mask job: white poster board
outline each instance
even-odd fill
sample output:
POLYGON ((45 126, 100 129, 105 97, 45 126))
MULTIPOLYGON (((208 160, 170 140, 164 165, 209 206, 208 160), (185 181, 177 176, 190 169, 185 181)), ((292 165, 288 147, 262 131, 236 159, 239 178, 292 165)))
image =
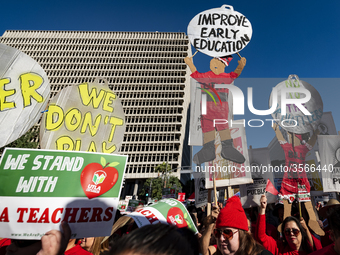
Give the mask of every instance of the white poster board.
POLYGON ((215 146, 216 156, 215 160, 210 162, 206 162, 204 167, 201 168, 201 172, 205 172, 206 179, 205 184, 207 189, 213 188, 213 175, 215 175, 216 187, 225 187, 235 185, 245 184, 253 182, 251 175, 249 164, 249 159, 248 152, 245 129, 245 120, 235 120, 230 127, 231 137, 233 140, 233 145, 238 151, 242 153, 245 158, 245 162, 241 164, 236 163, 225 159, 221 156, 222 145, 221 144, 220 138, 218 133, 216 133, 215 142, 215 146))
POLYGON ((120 100, 112 90, 108 86, 107 82, 103 85, 97 80, 93 83, 85 83, 75 86, 69 86, 60 91, 51 101, 46 112, 43 116, 40 131, 40 144, 42 149, 48 149, 97 152, 110 153, 118 152, 124 136, 125 128, 125 115, 120 100))
POLYGON ((232 6, 228 5, 224 5, 221 7, 204 11, 196 15, 190 22, 188 26, 187 33, 190 41, 194 48, 207 55, 214 57, 220 57, 230 55, 239 52, 250 42, 252 35, 252 27, 249 20, 242 14, 234 10, 232 6))
POLYGON ((289 132, 292 132, 296 134, 303 134, 315 130, 321 120, 323 113, 323 103, 320 94, 313 86, 306 82, 299 79, 298 75, 290 75, 287 80, 280 82, 282 83, 277 84, 275 88, 277 92, 276 95, 272 92, 270 97, 269 104, 271 108, 273 104, 277 105, 276 110, 271 114, 274 120, 278 120, 277 123, 284 129, 289 132), (309 91, 311 97, 307 102, 308 95, 303 92, 299 91, 300 89, 309 91), (287 104, 282 105, 281 94, 284 98, 288 99, 287 104), (306 115, 303 108, 304 108, 312 115, 306 115), (284 115, 282 107, 285 107, 286 112, 284 115), (284 92, 285 89, 289 89, 288 93, 284 92), (298 108, 299 101, 301 104, 298 108), (295 90, 298 92, 291 92, 295 90))
POLYGON ((195 182, 195 206, 198 207, 204 206, 207 205, 208 201, 208 191, 205 187, 205 173, 203 172, 194 172, 193 174, 195 182))
MULTIPOLYGON (((240 185, 240 189, 241 201, 243 208, 247 208, 255 206, 260 206, 260 201, 261 195, 265 194, 266 185, 268 178, 274 184, 274 176, 273 172, 270 168, 270 163, 269 148, 258 148, 256 149, 250 149, 248 150, 250 166, 253 182, 252 184, 248 184, 240 185)), ((276 203, 277 197, 269 193, 266 194, 269 203, 276 203)))
POLYGON ((114 221, 119 199, 128 156, 99 153, 47 150, 42 150, 6 148, 1 158, 0 167, 0 236, 5 238, 24 239, 39 239, 47 232, 51 230, 59 230, 62 221, 68 221, 72 233, 71 238, 75 239, 109 235, 114 221))
POLYGON ((325 135, 323 136, 318 136, 319 149, 320 157, 321 161, 319 170, 322 174, 323 192, 340 192, 340 135, 325 135))
POLYGON ((32 58, 20 51, 16 49, 0 43, 0 130, 0 148, 14 141, 23 135, 38 122, 48 102, 50 91, 50 86, 47 75, 40 65, 32 58))

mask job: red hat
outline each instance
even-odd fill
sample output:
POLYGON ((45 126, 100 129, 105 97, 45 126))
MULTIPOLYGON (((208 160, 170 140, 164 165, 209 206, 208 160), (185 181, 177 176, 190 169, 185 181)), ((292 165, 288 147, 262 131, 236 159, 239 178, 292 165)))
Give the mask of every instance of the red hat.
POLYGON ((247 231, 248 231, 248 224, 246 215, 243 208, 242 207, 241 202, 239 197, 235 196, 234 196, 227 200, 226 205, 220 212, 217 218, 216 223, 216 228, 227 227, 235 228, 240 229, 247 231))
POLYGON ((229 65, 229 62, 234 58, 230 55, 226 56, 217 58, 221 61, 227 66, 229 65))

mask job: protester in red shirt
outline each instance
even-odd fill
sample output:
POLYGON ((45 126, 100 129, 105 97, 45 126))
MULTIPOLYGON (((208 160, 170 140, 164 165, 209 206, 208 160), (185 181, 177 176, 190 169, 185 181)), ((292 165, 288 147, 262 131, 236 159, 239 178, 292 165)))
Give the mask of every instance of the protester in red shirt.
POLYGON ((340 216, 340 207, 334 207, 329 209, 329 215, 327 216, 329 227, 330 225, 330 235, 331 239, 335 242, 333 244, 329 245, 322 249, 311 254, 314 255, 322 255, 326 254, 333 255, 340 255, 340 220, 339 222, 340 216))
POLYGON ((266 218, 265 213, 267 205, 267 199, 265 195, 262 195, 260 203, 261 203, 260 211, 258 216, 257 231, 257 237, 259 242, 267 249, 271 252, 276 255, 303 255, 311 253, 314 249, 313 247, 314 241, 313 237, 309 231, 303 218, 300 218, 300 223, 296 218, 291 216, 284 219, 282 226, 283 240, 274 240, 271 236, 266 235, 265 231, 266 227, 266 218))

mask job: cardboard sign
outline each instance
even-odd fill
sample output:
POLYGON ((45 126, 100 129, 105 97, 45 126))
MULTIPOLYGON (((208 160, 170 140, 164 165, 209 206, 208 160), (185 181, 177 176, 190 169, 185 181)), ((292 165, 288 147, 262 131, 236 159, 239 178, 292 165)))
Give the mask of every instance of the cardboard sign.
MULTIPOLYGON (((274 178, 273 171, 269 169, 270 163, 269 149, 267 148, 249 149, 248 151, 249 155, 250 167, 251 174, 253 179, 253 183, 251 184, 240 185, 240 189, 241 201, 243 207, 247 208, 255 206, 260 206, 260 201, 261 195, 265 194, 265 190, 268 178, 274 184, 274 178)), ((276 203, 276 196, 269 193, 266 194, 269 203, 276 203)))
POLYGON ((187 33, 190 41, 194 48, 205 54, 206 54, 212 57, 222 57, 236 53, 240 51, 250 42, 252 35, 252 27, 249 21, 245 16, 238 12, 234 11, 233 7, 229 5, 224 5, 221 7, 204 11, 196 15, 190 22, 188 26, 187 33))
POLYGON ((120 200, 118 204, 118 211, 119 209, 121 213, 124 212, 126 212, 128 204, 125 200, 120 200))
POLYGON ((185 193, 178 193, 178 201, 183 202, 185 201, 185 193))
POLYGON ((167 198, 176 198, 176 190, 172 188, 163 188, 162 191, 162 199, 167 198))
POLYGON ((46 73, 38 63, 30 57, 22 52, 16 49, 0 43, 0 130, 0 148, 14 141, 23 135, 36 123, 37 123, 46 107, 49 98, 50 90, 50 85, 46 73))
POLYGON ((2 156, 0 166, 0 236, 9 238, 22 239, 39 239, 48 231, 54 229, 59 230, 61 221, 68 221, 71 228, 73 238, 91 237, 109 235, 116 213, 126 166, 127 156, 95 153, 42 150, 35 150, 6 148, 2 156))
POLYGON ((138 209, 134 212, 130 214, 129 213, 129 217, 133 218, 139 228, 146 225, 153 224, 162 223, 175 225, 180 228, 187 227, 192 230, 196 234, 198 232, 188 212, 183 204, 175 199, 170 198, 168 199, 161 199, 158 203, 142 208, 138 209))
POLYGON ((46 112, 43 117, 40 132, 40 140, 41 148, 62 150, 112 153, 117 152, 124 136, 125 128, 125 117, 121 103, 119 99, 108 86, 107 83, 101 85, 97 79, 94 83, 85 83, 75 86, 70 86, 65 88, 56 95, 51 101, 46 112))
POLYGON ((276 85, 277 92, 276 96, 272 91, 270 98, 269 105, 271 107, 273 103, 277 102, 277 106, 275 111, 271 114, 274 120, 284 129, 289 132, 300 134, 306 133, 317 129, 322 117, 323 113, 323 103, 320 95, 314 87, 308 83, 299 79, 297 75, 290 75, 288 79, 276 85), (281 94, 284 88, 300 88, 308 90, 310 93, 311 97, 309 101, 304 103, 300 106, 297 105, 296 102, 302 102, 307 95, 299 92, 291 93, 286 93, 286 99, 295 101, 292 103, 284 104, 286 111, 285 115, 281 115, 282 109, 281 110, 282 105, 281 94), (301 108, 306 108, 311 115, 304 114, 301 108))
POLYGON ((319 168, 315 170, 322 173, 323 191, 326 192, 339 192, 340 188, 340 135, 318 135, 319 150, 321 162, 319 168))
POLYGON ((130 199, 128 203, 128 206, 126 211, 128 212, 132 212, 136 210, 135 209, 139 206, 144 206, 145 204, 145 202, 144 201, 140 201, 136 199, 130 199))
POLYGON ((205 187, 205 173, 203 172, 194 172, 193 174, 195 181, 195 206, 198 207, 204 206, 207 205, 208 201, 208 191, 205 187))
POLYGON ((215 144, 216 157, 213 161, 205 163, 205 168, 204 166, 200 171, 205 172, 206 178, 205 184, 207 189, 213 188, 213 175, 215 175, 216 187, 225 187, 235 185, 245 184, 253 182, 249 165, 249 160, 246 137, 245 128, 243 124, 245 120, 236 120, 230 128, 231 137, 233 140, 233 145, 236 149, 242 153, 246 160, 243 164, 239 164, 225 159, 221 156, 221 151, 222 149, 221 140, 219 135, 216 131, 215 144))

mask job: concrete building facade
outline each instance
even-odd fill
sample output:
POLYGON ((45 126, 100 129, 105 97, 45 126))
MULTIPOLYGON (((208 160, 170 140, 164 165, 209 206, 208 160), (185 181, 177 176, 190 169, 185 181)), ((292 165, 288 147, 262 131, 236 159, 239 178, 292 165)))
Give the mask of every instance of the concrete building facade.
POLYGON ((191 55, 191 48, 187 36, 183 33, 143 32, 107 32, 85 31, 32 31, 8 30, 0 37, 0 42, 20 50, 33 58, 40 64, 47 74, 51 87, 51 98, 66 86, 77 85, 86 82, 93 82, 96 77, 102 77, 107 79, 109 86, 118 96, 122 102, 126 118, 126 131, 120 153, 129 156, 125 177, 125 187, 122 195, 137 194, 138 190, 145 179, 159 176, 154 170, 157 165, 167 162, 176 176, 180 178, 180 167, 191 165, 191 155, 189 147, 184 142, 190 98, 189 93, 189 73, 186 65, 183 60, 187 55, 191 55))

